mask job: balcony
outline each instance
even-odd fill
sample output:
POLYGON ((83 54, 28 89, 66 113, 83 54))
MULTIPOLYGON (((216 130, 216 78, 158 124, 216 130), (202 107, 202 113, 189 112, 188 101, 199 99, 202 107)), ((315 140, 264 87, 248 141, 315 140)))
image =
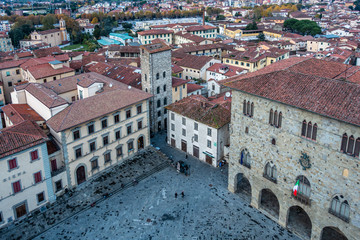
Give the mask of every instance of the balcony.
POLYGON ((65 166, 63 166, 61 167, 56 170, 51 172, 51 176, 53 177, 65 171, 65 166))
POLYGON ((296 194, 298 195, 296 196, 293 195, 293 190, 291 194, 293 197, 293 198, 302 203, 306 205, 311 206, 311 199, 307 196, 304 195, 300 193, 296 194))

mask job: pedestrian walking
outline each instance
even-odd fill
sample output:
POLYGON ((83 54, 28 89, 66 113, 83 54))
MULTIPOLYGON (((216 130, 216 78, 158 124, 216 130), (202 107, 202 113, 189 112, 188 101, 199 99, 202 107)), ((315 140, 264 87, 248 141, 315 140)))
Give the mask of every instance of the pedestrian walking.
POLYGON ((184 191, 183 190, 181 194, 182 196, 182 197, 186 196, 184 195, 184 191))
POLYGON ((177 198, 177 194, 178 195, 176 191, 175 193, 175 198, 177 198))

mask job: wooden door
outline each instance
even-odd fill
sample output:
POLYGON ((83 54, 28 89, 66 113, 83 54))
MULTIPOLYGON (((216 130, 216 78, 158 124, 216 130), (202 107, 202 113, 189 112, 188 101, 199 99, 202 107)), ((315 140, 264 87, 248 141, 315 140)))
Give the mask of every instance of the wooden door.
POLYGON ((187 145, 186 141, 182 140, 181 145, 181 150, 185 152, 187 152, 187 145))
POLYGON ((19 218, 27 214, 26 204, 25 203, 17 207, 16 207, 15 211, 16 209, 16 218, 19 218))
POLYGON ((197 158, 199 158, 199 148, 197 146, 193 146, 193 156, 197 158))
POLYGON ((212 158, 210 156, 206 155, 205 154, 206 158, 206 162, 210 164, 211 166, 212 164, 212 158))
POLYGON ((175 139, 171 138, 171 145, 172 147, 176 147, 176 144, 175 139))
POLYGON ((142 135, 138 140, 138 150, 145 148, 144 147, 144 139, 142 135))
POLYGON ((51 171, 56 171, 57 169, 57 164, 56 159, 52 160, 51 161, 51 171))
POLYGON ((77 184, 80 184, 86 181, 85 170, 84 166, 80 166, 76 171, 77 179, 77 184))

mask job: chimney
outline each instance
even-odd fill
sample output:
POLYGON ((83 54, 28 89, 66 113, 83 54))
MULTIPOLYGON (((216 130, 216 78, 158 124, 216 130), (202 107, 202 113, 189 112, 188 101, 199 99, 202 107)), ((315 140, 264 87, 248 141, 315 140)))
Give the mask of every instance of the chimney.
POLYGON ((205 8, 203 8, 203 25, 205 25, 205 8))

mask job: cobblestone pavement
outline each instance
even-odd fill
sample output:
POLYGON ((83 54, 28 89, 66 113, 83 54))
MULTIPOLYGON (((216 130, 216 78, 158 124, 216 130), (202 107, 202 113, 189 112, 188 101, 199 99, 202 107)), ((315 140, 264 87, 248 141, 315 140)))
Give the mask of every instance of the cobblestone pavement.
MULTIPOLYGON (((95 178, 80 185, 75 191, 65 194, 57 199, 58 200, 43 213, 37 212, 33 213, 30 217, 12 225, 5 229, 0 229, 0 239, 27 239, 36 236, 45 230, 74 215, 81 211, 88 209, 92 212, 91 205, 95 205, 99 202, 106 200, 107 194, 112 194, 114 191, 119 192, 134 185, 134 179, 138 182, 157 171, 169 166, 167 158, 160 152, 150 147, 121 164, 110 169, 100 176, 95 176, 95 178)), ((74 219, 78 218, 75 215, 74 219)))
POLYGON ((166 154, 170 155, 176 160, 183 160, 191 165, 191 176, 186 176, 177 172, 175 168, 166 168, 133 186, 111 196, 90 209, 85 210, 48 230, 34 239, 141 239, 216 239, 282 239, 287 240, 298 239, 297 237, 271 220, 255 209, 248 205, 239 195, 231 193, 227 190, 227 175, 224 169, 216 169, 191 157, 185 161, 184 153, 164 145, 164 136, 157 136, 154 140, 154 145, 159 147, 166 154), (184 190, 185 198, 179 195, 184 190), (175 192, 179 193, 175 199, 175 192))

